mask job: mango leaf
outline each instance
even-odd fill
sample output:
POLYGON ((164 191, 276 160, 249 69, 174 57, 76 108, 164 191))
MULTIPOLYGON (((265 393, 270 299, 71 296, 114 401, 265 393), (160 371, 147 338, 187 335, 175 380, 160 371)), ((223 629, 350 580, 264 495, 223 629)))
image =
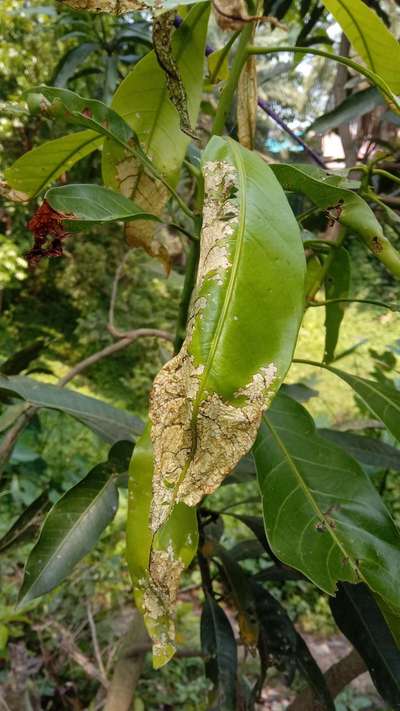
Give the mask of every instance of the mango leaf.
POLYGON ((118 491, 116 485, 116 476, 128 467, 132 447, 131 443, 119 442, 112 448, 107 462, 95 466, 84 479, 63 495, 51 509, 45 520, 38 540, 31 552, 26 565, 23 583, 19 594, 20 606, 48 592, 61 583, 71 572, 74 567, 96 544, 102 532, 113 519, 118 507, 118 491))
POLYGON ((145 212, 133 202, 119 193, 99 185, 87 184, 72 184, 53 188, 47 191, 45 198, 52 208, 66 217, 61 222, 74 229, 95 223, 106 223, 114 221, 125 221, 139 219, 160 221, 158 217, 145 212))
POLYGON ((377 439, 372 438, 351 433, 322 428, 318 430, 320 435, 336 444, 342 448, 362 465, 383 469, 391 469, 395 471, 400 471, 400 450, 377 439))
POLYGON ((153 664, 156 669, 168 662, 175 652, 175 628, 174 621, 176 597, 182 572, 191 562, 197 550, 198 536, 196 512, 183 504, 176 505, 168 521, 155 534, 150 527, 150 514, 152 502, 153 456, 149 425, 137 443, 131 463, 129 473, 127 533, 127 560, 137 605, 142 611, 149 634, 153 641, 153 664))
MULTIPOLYGON (((180 170, 190 139, 180 128, 180 120, 177 110, 170 101, 167 83, 163 69, 159 65, 156 55, 153 50, 139 61, 118 88, 112 102, 112 108, 122 116, 136 133, 143 151, 150 156, 156 169, 165 177, 170 185, 175 187, 178 181, 180 170)), ((186 94, 189 119, 192 126, 196 125, 201 100, 204 54, 209 8, 208 4, 195 4, 172 38, 173 57, 186 94)), ((146 211, 161 215, 168 199, 168 194, 161 182, 145 172, 142 165, 134 156, 126 154, 123 149, 106 140, 103 153, 103 179, 105 184, 131 198, 146 211)), ((159 258, 167 266, 169 258, 166 248, 155 232, 153 225, 139 222, 126 227, 126 237, 130 245, 143 247, 148 253, 159 258)))
POLYGON ((104 139, 92 130, 85 130, 46 142, 21 156, 14 164, 5 171, 5 177, 8 184, 12 189, 24 193, 26 200, 34 197, 62 174, 71 168, 75 163, 88 155, 102 145, 104 139))
POLYGON ((10 528, 0 539, 0 554, 17 544, 32 538, 32 534, 35 530, 44 513, 50 507, 49 499, 47 493, 43 492, 27 507, 10 528))
POLYGON ((58 111, 66 119, 90 129, 101 135, 118 142, 125 148, 129 141, 132 148, 136 141, 136 137, 133 131, 118 113, 99 100, 84 98, 71 90, 41 85, 31 90, 40 93, 51 103, 50 108, 57 116, 58 111))
POLYGON ((44 339, 37 339, 23 348, 17 351, 0 364, 0 373, 3 375, 15 375, 26 369, 31 363, 34 360, 39 356, 45 345, 44 339))
MULTIPOLYGON (((237 105, 236 110, 238 137, 240 144, 252 150, 254 147, 256 128, 257 100, 257 76, 256 57, 254 56, 248 59, 240 75, 237 91, 237 105)), ((253 37, 255 30, 255 25, 253 28, 253 37)))
POLYGON ((56 87, 64 87, 67 85, 68 81, 74 74, 77 68, 79 68, 89 55, 96 50, 101 50, 99 43, 85 42, 73 47, 65 53, 56 67, 51 84, 56 87))
POLYGON ((222 564, 223 576, 229 590, 233 602, 238 614, 238 621, 241 640, 246 647, 255 647, 257 643, 259 632, 259 626, 257 618, 255 602, 249 580, 241 566, 232 558, 230 552, 225 549, 220 543, 214 543, 212 556, 219 558, 222 564))
MULTIPOLYGON (((345 299, 349 297, 351 282, 351 261, 350 256, 344 246, 334 250, 334 252, 325 279, 325 295, 326 301, 333 299, 345 299)), ((338 342, 340 328, 346 309, 346 303, 342 302, 327 303, 325 307, 325 337, 324 362, 329 363, 334 360, 336 347, 338 342)))
POLYGON ((213 688, 210 693, 208 708, 212 711, 236 711, 237 657, 237 649, 232 627, 225 613, 211 595, 207 594, 203 609, 200 628, 202 649, 205 659, 206 676, 213 683, 213 688))
POLYGON ((330 600, 330 606, 335 620, 340 629, 349 639, 365 662, 377 689, 384 700, 390 707, 399 708, 400 704, 400 651, 396 645, 374 598, 365 585, 350 585, 345 583, 340 585, 337 595, 330 600))
POLYGON ((326 211, 332 219, 336 220, 350 230, 359 234, 373 254, 396 276, 400 277, 400 258, 398 254, 384 235, 382 228, 368 204, 355 192, 333 184, 332 176, 328 174, 323 175, 322 171, 313 169, 314 174, 304 167, 300 168, 296 166, 287 164, 271 164, 271 168, 285 190, 303 194, 316 206, 326 211))
POLYGON ((260 657, 264 648, 273 659, 284 659, 286 667, 294 663, 312 688, 318 700, 330 711, 334 711, 334 705, 323 674, 308 648, 304 640, 296 629, 285 609, 275 597, 259 583, 251 579, 251 585, 256 605, 256 611, 261 629, 259 645, 260 657))
POLYGON ((280 394, 264 418, 255 447, 253 448, 263 502, 264 518, 268 540, 275 554, 285 563, 300 570, 318 586, 329 594, 334 594, 338 582, 364 582, 394 610, 399 611, 398 578, 400 570, 400 536, 382 501, 369 479, 356 462, 347 453, 318 435, 311 417, 301 405, 280 394))
POLYGON ((40 382, 24 376, 14 376, 8 377, 0 376, 0 391, 11 393, 36 406, 57 410, 73 416, 91 429, 102 438, 111 443, 121 440, 130 440, 141 432, 143 428, 141 421, 136 417, 97 399, 83 395, 75 391, 40 382))
POLYGON ((374 416, 382 421, 395 438, 400 441, 400 391, 390 385, 362 378, 330 366, 324 366, 331 372, 335 374, 350 385, 360 399, 374 416))
POLYGON ((82 10, 87 11, 108 13, 116 15, 119 15, 137 10, 142 10, 147 9, 156 11, 159 13, 183 5, 193 4, 193 0, 160 0, 133 0, 59 0, 75 10, 82 10))
POLYGON ((174 504, 181 501, 192 507, 217 488, 250 448, 255 438, 263 411, 282 381, 291 361, 303 310, 305 261, 298 228, 284 194, 270 169, 260 157, 231 140, 213 137, 203 156, 202 165, 205 181, 204 215, 197 282, 192 301, 188 332, 180 353, 163 367, 154 382, 150 412, 155 462, 151 526, 155 531, 166 521, 174 504), (288 287, 282 291, 282 282, 288 287))
POLYGON ((307 133, 311 131, 321 134, 328 132, 343 124, 348 123, 370 112, 376 107, 385 103, 382 95, 376 87, 370 87, 361 91, 352 94, 348 97, 332 110, 317 118, 307 129, 307 133))
POLYGON ((342 28, 353 47, 369 68, 383 79, 396 95, 400 93, 400 80, 398 68, 400 64, 400 46, 396 39, 376 13, 361 0, 322 0, 325 6, 342 28))

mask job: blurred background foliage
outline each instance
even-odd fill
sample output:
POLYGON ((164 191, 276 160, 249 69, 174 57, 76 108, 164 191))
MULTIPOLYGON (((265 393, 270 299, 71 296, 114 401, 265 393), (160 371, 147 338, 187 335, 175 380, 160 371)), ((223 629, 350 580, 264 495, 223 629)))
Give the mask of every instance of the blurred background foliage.
MULTIPOLYGON (((0 599, 0 684, 20 694, 21 709, 97 709, 99 683, 65 651, 65 638, 69 630, 85 657, 92 657, 93 639, 89 620, 92 613, 106 670, 111 666, 120 637, 130 617, 130 587, 123 559, 125 496, 122 491, 120 511, 95 550, 78 565, 67 584, 17 614, 14 607, 22 573, 22 561, 31 546, 33 529, 22 549, 10 549, 2 558, 2 587, 0 599), (82 600, 90 600, 90 613, 82 600)), ((42 262, 34 271, 28 271, 24 255, 32 243, 26 224, 35 207, 0 201, 0 367, 13 354, 37 344, 37 352, 23 372, 53 383, 76 363, 113 341, 106 328, 114 275, 126 252, 121 227, 98 227, 68 240, 65 258, 42 262)), ((23 91, 39 83, 55 84, 107 102, 126 71, 149 49, 151 32, 146 14, 115 19, 60 9, 57 3, 40 0, 2 0, 0 7, 1 44, 0 49, 0 172, 31 147, 65 132, 61 122, 54 124, 43 114, 34 96, 27 104, 23 91)), ((0 534, 45 489, 51 502, 83 477, 93 465, 105 458, 106 446, 81 424, 60 413, 41 410, 21 437, 6 468, 0 492, 0 534)), ((119 328, 157 327, 174 332, 185 262, 184 246, 174 237, 174 268, 169 280, 155 262, 139 252, 130 252, 119 287, 115 320, 119 328)), ((301 131, 334 105, 332 91, 336 78, 336 66, 319 57, 293 65, 290 56, 260 60, 259 89, 295 132, 301 131)), ((89 368, 73 381, 73 387, 144 417, 152 379, 171 351, 159 342, 145 339, 89 368)), ((400 384, 399 315, 355 303, 347 308, 340 338, 340 351, 349 351, 345 369, 362 374, 369 371, 400 384)), ((203 709, 206 687, 201 659, 177 659, 160 672, 152 672, 148 659, 140 685, 136 710, 203 709)), ((322 371, 316 375, 304 366, 293 365, 288 382, 302 382, 320 393, 306 403, 318 424, 357 431, 367 415, 346 386, 322 371)), ((281 18, 289 30, 260 28, 263 42, 277 42, 280 32, 294 42, 331 46, 340 40, 339 32, 317 2, 275 0, 267 12, 281 18)), ((299 628, 317 638, 337 634, 326 597, 308 582, 267 583, 299 628)), ((383 268, 354 240, 348 244, 358 268, 353 272, 352 295, 391 302, 396 300, 395 283, 383 268)), ((199 647, 198 631, 199 607, 195 590, 200 581, 190 571, 186 574, 179 614, 179 638, 191 647, 199 647)), ((258 147, 286 160, 297 155, 297 146, 267 117, 260 112, 257 133, 258 147)), ((298 356, 320 361, 323 351, 323 309, 309 309, 300 333, 298 356)), ((400 488, 398 474, 375 468, 371 473, 400 525, 400 488)), ((220 509, 255 496, 255 484, 225 486, 210 499, 209 505, 220 509)), ((95 156, 78 163, 67 177, 70 181, 96 182, 100 159, 95 156)), ((244 526, 232 518, 226 518, 222 542, 230 548, 249 537, 244 526)), ((379 701, 349 692, 343 702, 346 709, 379 707, 379 701)), ((368 3, 379 8, 398 34, 400 22, 395 2, 368 3)), ((209 40, 217 47, 225 41, 213 24, 209 40)), ((254 558, 245 564, 254 575, 262 570, 263 563, 254 558)), ((242 504, 235 511, 256 513, 254 504, 242 504)), ((388 146, 396 161, 400 146, 396 139, 388 146)), ((381 439, 383 432, 372 425, 367 434, 381 439)), ((5 432, 9 424, 0 416, 0 431, 5 432)), ((246 662, 250 679, 254 673, 251 659, 246 662)), ((204 107, 212 113, 215 97, 204 107)), ((317 149, 321 142, 317 136, 310 140, 317 149)), ((277 685, 283 674, 276 668, 277 685)), ((317 234, 319 225, 309 225, 317 234)))

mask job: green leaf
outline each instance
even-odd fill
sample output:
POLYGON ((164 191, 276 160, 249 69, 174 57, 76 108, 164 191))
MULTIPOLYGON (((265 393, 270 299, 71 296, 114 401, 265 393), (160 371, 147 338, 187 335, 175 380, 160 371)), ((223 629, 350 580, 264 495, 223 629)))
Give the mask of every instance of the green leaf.
POLYGON ((160 221, 158 217, 144 212, 133 202, 119 193, 98 185, 86 184, 73 184, 64 186, 52 188, 46 193, 45 198, 53 209, 65 215, 64 224, 78 228, 95 223, 105 223, 115 221, 125 221, 138 219, 160 221))
POLYGON ((31 552, 26 565, 23 583, 19 594, 20 606, 48 592, 61 583, 71 572, 74 567, 96 544, 102 532, 114 517, 118 507, 118 491, 116 485, 116 475, 128 467, 129 458, 123 457, 120 468, 116 467, 115 448, 113 462, 109 461, 98 465, 92 469, 86 477, 60 498, 50 511, 45 520, 38 540, 31 552))
POLYGON ((31 91, 40 92, 51 104, 51 110, 56 114, 60 112, 63 118, 88 128, 103 136, 108 137, 120 143, 123 147, 127 145, 129 141, 136 143, 136 137, 134 132, 117 112, 100 101, 83 97, 72 91, 65 89, 40 85, 31 91))
POLYGON ((400 94, 400 78, 399 74, 400 58, 400 46, 396 39, 376 13, 361 0, 322 0, 325 6, 342 28, 353 47, 369 68, 381 77, 396 94, 400 94))
POLYGON ((345 452, 317 434, 312 418, 301 405, 284 396, 279 396, 265 417, 256 444, 253 448, 263 502, 264 518, 268 540, 275 554, 285 563, 301 571, 328 594, 335 594, 337 581, 364 582, 394 610, 399 610, 398 579, 400 568, 400 538, 396 527, 374 487, 357 463, 345 452))
POLYGON ((65 87, 77 68, 80 68, 82 64, 89 55, 96 50, 101 50, 99 43, 85 42, 68 50, 62 57, 55 70, 51 84, 55 87, 65 87))
POLYGON ((62 174, 71 168, 75 163, 88 155, 102 145, 103 139, 95 131, 85 130, 46 142, 21 156, 14 164, 5 171, 5 177, 8 184, 12 189, 23 192, 27 199, 33 198, 62 174))
POLYGON ((330 711, 334 711, 334 705, 323 674, 303 639, 296 629, 285 609, 262 585, 252 580, 251 584, 256 604, 256 612, 260 623, 261 631, 259 645, 259 651, 262 659, 264 649, 274 659, 284 658, 286 668, 294 662, 315 693, 318 700, 330 711))
POLYGON ((45 341, 42 339, 37 339, 15 353, 6 360, 0 365, 0 373, 3 375, 15 375, 26 369, 32 361, 36 359, 43 349, 45 345, 45 341))
POLYGON ((231 625, 223 609, 219 606, 211 595, 207 594, 203 609, 201 620, 201 643, 205 661, 206 676, 213 683, 213 688, 210 694, 208 708, 212 711, 236 711, 237 657, 236 643, 231 625))
POLYGON ((141 422, 138 418, 95 398, 89 397, 75 391, 40 382, 24 376, 14 376, 8 377, 0 376, 0 390, 15 395, 36 406, 58 410, 76 418, 105 440, 112 443, 121 440, 130 440, 141 432, 143 427, 141 422))
MULTIPOLYGON (((351 261, 350 256, 344 246, 334 250, 331 262, 329 266, 325 280, 325 293, 326 301, 333 299, 345 299, 349 297, 351 285, 351 261)), ((341 323, 345 313, 346 307, 345 303, 335 302, 337 303, 327 303, 325 307, 325 337, 324 362, 329 363, 335 359, 335 350, 338 342, 341 323)))
POLYGON ((271 168, 285 190, 304 194, 313 204, 329 213, 332 217, 351 231, 356 232, 363 239, 367 246, 382 263, 396 276, 400 277, 400 257, 384 235, 382 228, 370 207, 360 196, 350 190, 335 185, 337 178, 332 179, 331 175, 314 168, 312 172, 304 166, 300 168, 296 166, 287 164, 271 164, 271 168))
POLYGON ((395 709, 400 707, 400 651, 396 645, 376 602, 366 586, 362 584, 357 585, 341 584, 336 596, 330 600, 331 609, 335 620, 340 629, 352 643, 366 663, 368 670, 377 689, 386 703, 395 709))
POLYGON ((0 552, 2 553, 18 543, 23 542, 28 538, 32 539, 32 535, 35 531, 38 524, 41 520, 44 513, 49 507, 49 501, 47 493, 45 492, 38 496, 23 512, 5 534, 0 538, 0 552))
POLYGON ((365 379, 330 366, 325 366, 326 369, 335 374, 349 384, 371 413, 377 418, 381 420, 396 439, 400 441, 400 392, 394 387, 375 381, 365 379))
POLYGON ((382 95, 376 87, 370 87, 361 91, 352 94, 348 97, 332 110, 317 118, 307 129, 307 133, 311 131, 322 134, 330 131, 343 124, 347 124, 364 115, 370 112, 376 107, 385 103, 382 95))
MULTIPOLYGON (((153 50, 138 62, 117 89, 112 102, 112 108, 121 115, 132 128, 138 137, 142 150, 151 158, 155 167, 174 188, 177 184, 181 166, 191 139, 180 129, 179 115, 169 98, 166 77, 157 60, 156 54, 153 50)), ((176 30, 172 39, 173 54, 187 97, 189 118, 192 126, 196 125, 201 100, 205 45, 209 10, 209 4, 198 3, 189 12, 181 26, 176 30)), ((119 191, 139 204, 144 210, 161 215, 169 196, 162 183, 145 173, 142 166, 134 156, 128 156, 122 148, 107 140, 104 147, 102 167, 104 184, 119 191)), ((134 246, 142 246, 152 254, 154 226, 138 224, 126 227, 127 241, 134 246)))
POLYGON ((381 469, 391 469, 395 471, 400 471, 400 450, 379 440, 351 433, 322 428, 317 431, 324 437, 347 451, 350 456, 357 460, 360 464, 381 469))
POLYGON ((168 662, 175 652, 175 632, 174 621, 176 597, 182 572, 191 562, 197 550, 198 538, 196 511, 182 504, 176 505, 168 521, 154 534, 150 527, 150 514, 152 501, 153 479, 153 456, 149 425, 136 444, 129 471, 128 511, 127 526, 127 561, 133 585, 136 603, 142 611, 149 634, 153 641, 153 664, 156 669, 168 662))
POLYGON ((280 385, 290 364, 303 312, 305 260, 298 227, 282 190, 270 169, 258 155, 247 150, 233 140, 212 137, 203 156, 202 165, 205 178, 205 198, 199 269, 189 318, 191 326, 179 354, 162 369, 154 381, 150 414, 155 461, 154 487, 157 492, 152 509, 152 527, 156 530, 166 520, 175 502, 181 501, 192 507, 217 488, 251 446, 256 436, 262 412, 280 385), (177 413, 176 401, 183 404, 177 413))

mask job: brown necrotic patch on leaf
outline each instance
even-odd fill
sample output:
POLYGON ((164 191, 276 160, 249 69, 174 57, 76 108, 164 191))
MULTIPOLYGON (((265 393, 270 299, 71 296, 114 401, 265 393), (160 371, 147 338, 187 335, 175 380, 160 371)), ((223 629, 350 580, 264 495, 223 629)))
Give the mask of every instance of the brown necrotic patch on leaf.
POLYGON ((182 502, 193 507, 206 495, 214 492, 254 442, 263 412, 268 403, 268 394, 277 370, 272 362, 254 373, 251 382, 236 391, 231 401, 224 400, 217 392, 210 391, 207 378, 211 363, 196 363, 190 351, 193 332, 199 319, 203 319, 206 300, 201 290, 207 280, 212 280, 223 290, 231 269, 231 246, 239 218, 236 190, 237 179, 235 167, 227 163, 219 161, 206 164, 204 168, 206 198, 203 213, 204 217, 199 265, 195 294, 192 303, 186 339, 179 354, 165 365, 155 379, 151 396, 150 417, 152 424, 151 434, 154 456, 153 498, 151 514, 151 528, 155 533, 167 519, 175 503, 182 502))
POLYGON ((73 215, 68 215, 55 211, 45 200, 31 218, 27 226, 34 236, 34 244, 31 250, 25 255, 29 265, 32 269, 43 257, 59 257, 63 255, 63 249, 62 242, 69 234, 65 229, 63 225, 63 220, 70 219, 75 219, 73 215))
POLYGON ((159 64, 165 73, 169 98, 179 114, 181 130, 192 138, 198 139, 191 125, 188 108, 187 95, 179 70, 178 65, 174 57, 172 49, 172 37, 175 30, 175 23, 176 11, 173 10, 154 17, 153 24, 153 47, 159 64))
POLYGON ((76 10, 107 13, 111 14, 118 15, 137 10, 142 10, 148 8, 148 3, 135 0, 57 0, 60 2, 76 10))
MULTIPOLYGON (((136 204, 146 212, 150 212, 160 218, 168 200, 168 191, 162 183, 146 173, 142 165, 132 156, 121 161, 117 167, 117 179, 120 191, 124 196, 134 199, 136 204)), ((163 265, 168 275, 171 267, 171 257, 167 247, 163 241, 161 228, 145 220, 136 220, 125 225, 125 236, 129 246, 143 248, 149 255, 158 259, 163 265)))

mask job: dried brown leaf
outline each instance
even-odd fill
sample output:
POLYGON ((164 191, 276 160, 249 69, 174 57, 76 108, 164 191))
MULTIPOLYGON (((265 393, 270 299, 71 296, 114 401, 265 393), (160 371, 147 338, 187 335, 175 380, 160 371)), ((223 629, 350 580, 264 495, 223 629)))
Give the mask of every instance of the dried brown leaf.
POLYGON ((248 149, 253 150, 254 146, 256 129, 257 95, 257 83, 256 60, 254 56, 248 59, 239 79, 237 99, 237 116, 238 134, 239 142, 248 149))

